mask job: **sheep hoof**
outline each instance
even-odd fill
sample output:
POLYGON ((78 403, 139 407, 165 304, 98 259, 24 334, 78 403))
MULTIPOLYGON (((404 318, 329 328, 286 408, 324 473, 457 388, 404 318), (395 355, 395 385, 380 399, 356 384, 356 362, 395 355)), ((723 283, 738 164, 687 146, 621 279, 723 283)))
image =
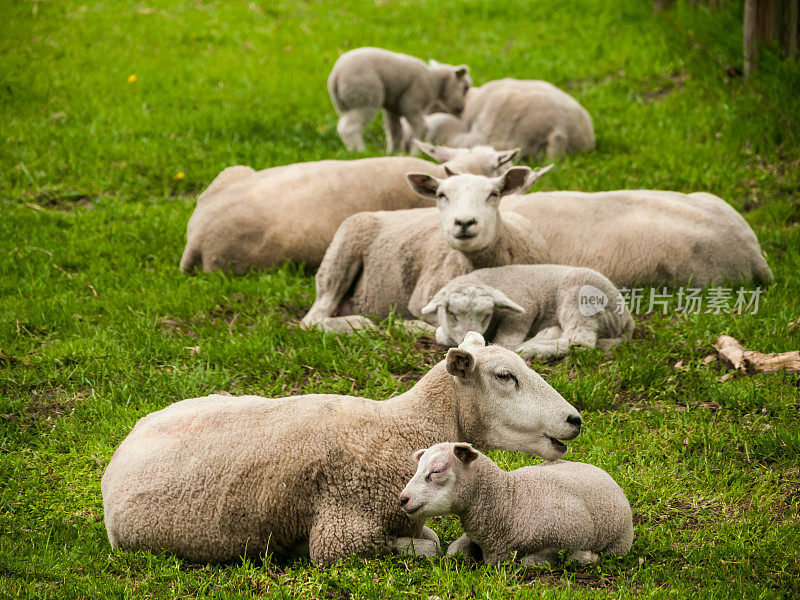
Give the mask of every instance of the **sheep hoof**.
POLYGON ((449 545, 446 555, 449 556, 455 556, 462 555, 467 558, 471 558, 479 562, 483 559, 482 551, 479 545, 471 541, 469 537, 465 534, 449 545))
POLYGON ((430 539, 414 538, 403 537, 396 540, 395 544, 395 548, 400 555, 412 555, 423 557, 434 558, 438 556, 439 546, 436 542, 430 539))

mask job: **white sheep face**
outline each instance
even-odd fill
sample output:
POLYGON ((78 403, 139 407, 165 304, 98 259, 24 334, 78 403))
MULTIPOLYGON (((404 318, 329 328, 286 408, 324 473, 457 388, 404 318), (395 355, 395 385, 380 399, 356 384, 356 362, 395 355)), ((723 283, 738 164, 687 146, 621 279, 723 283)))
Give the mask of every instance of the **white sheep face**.
POLYGON ((470 394, 475 404, 474 410, 478 412, 484 425, 483 442, 487 449, 524 450, 548 460, 558 459, 566 453, 567 447, 562 440, 572 440, 580 434, 581 419, 577 410, 535 372, 515 353, 499 346, 483 346, 483 337, 471 331, 460 346, 449 350, 446 358, 448 372, 455 377, 456 385, 465 394, 470 394))
POLYGON ((457 490, 464 475, 464 470, 478 454, 468 444, 439 443, 426 450, 418 450, 413 454, 418 463, 417 471, 401 492, 400 503, 402 510, 409 516, 416 518, 426 518, 456 512, 459 508, 456 504, 458 496, 457 490))
POLYGON ((488 177, 496 177, 504 173, 513 165, 513 161, 521 149, 517 148, 509 150, 499 151, 489 146, 475 146, 471 148, 457 148, 445 146, 435 146, 415 139, 414 144, 423 152, 444 165, 449 171, 457 173, 469 173, 481 175, 488 177))
POLYGON ((440 72, 445 79, 441 89, 439 99, 439 104, 449 112, 455 115, 459 115, 463 111, 465 103, 465 97, 471 86, 471 79, 469 76, 469 69, 466 65, 454 66, 438 63, 435 61, 430 61, 431 67, 440 72))
POLYGON ((414 190, 422 196, 435 199, 439 210, 440 222, 448 244, 454 249, 467 254, 478 254, 488 249, 498 241, 500 229, 499 224, 501 219, 498 207, 502 196, 513 193, 522 187, 531 171, 526 167, 513 167, 500 176, 493 178, 470 174, 457 175, 441 180, 423 174, 411 174, 407 176, 414 190))

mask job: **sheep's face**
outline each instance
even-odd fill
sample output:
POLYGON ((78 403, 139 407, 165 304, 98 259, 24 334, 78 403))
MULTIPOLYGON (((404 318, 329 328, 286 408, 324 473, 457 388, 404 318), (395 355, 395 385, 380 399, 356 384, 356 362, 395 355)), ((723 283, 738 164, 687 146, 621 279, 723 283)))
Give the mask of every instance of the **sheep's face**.
POLYGON ((441 181, 428 175, 412 174, 407 175, 414 190, 422 196, 436 199, 440 220, 447 242, 453 249, 468 254, 478 254, 488 249, 498 241, 500 233, 500 215, 498 209, 501 197, 514 192, 521 188, 531 171, 526 167, 513 167, 501 176, 493 178, 469 174, 455 175, 441 181))
POLYGON ((476 415, 482 426, 483 446, 489 449, 500 449, 530 452, 548 460, 558 459, 566 453, 567 447, 562 440, 572 440, 580 434, 581 419, 577 410, 549 385, 514 352, 497 346, 483 346, 483 337, 471 331, 459 347, 450 349, 447 356, 447 371, 455 377, 456 389, 471 406, 465 409, 476 415))
POLYGON ((488 328, 496 309, 506 309, 516 312, 525 313, 524 309, 498 290, 483 284, 453 283, 440 290, 421 311, 422 316, 436 312, 439 326, 436 333, 437 342, 444 345, 455 346, 463 342, 468 332, 473 331, 483 335, 488 328))
POLYGON ((479 454, 468 444, 439 443, 426 450, 419 450, 413 455, 418 464, 416 473, 401 492, 400 499, 400 507, 409 517, 424 518, 456 512, 460 509, 459 492, 467 476, 471 464, 479 454))
POLYGON ((441 87, 437 105, 445 111, 457 115, 461 114, 464 108, 466 95, 471 86, 472 82, 469 74, 469 69, 467 65, 452 66, 431 61, 430 65, 437 73, 441 80, 441 87))
POLYGON ((514 148, 509 150, 499 151, 489 146, 475 146, 471 148, 456 148, 444 146, 435 146, 419 140, 414 140, 414 144, 423 152, 444 165, 449 171, 457 173, 468 173, 490 177, 500 176, 513 166, 513 161, 519 152, 520 148, 514 148))

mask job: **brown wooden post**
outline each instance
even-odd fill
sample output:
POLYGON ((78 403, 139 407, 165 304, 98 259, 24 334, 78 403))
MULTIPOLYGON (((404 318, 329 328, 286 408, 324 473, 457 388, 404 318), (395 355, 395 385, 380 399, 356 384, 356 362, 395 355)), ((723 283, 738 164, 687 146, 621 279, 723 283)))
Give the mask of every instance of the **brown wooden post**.
POLYGON ((746 78, 752 72, 758 56, 756 44, 757 32, 757 0, 745 0, 744 7, 744 21, 743 32, 744 54, 744 73, 746 78))
POLYGON ((798 21, 798 6, 799 0, 789 0, 787 20, 789 29, 786 47, 786 51, 789 58, 793 60, 797 57, 798 49, 798 27, 800 27, 800 23, 798 21))

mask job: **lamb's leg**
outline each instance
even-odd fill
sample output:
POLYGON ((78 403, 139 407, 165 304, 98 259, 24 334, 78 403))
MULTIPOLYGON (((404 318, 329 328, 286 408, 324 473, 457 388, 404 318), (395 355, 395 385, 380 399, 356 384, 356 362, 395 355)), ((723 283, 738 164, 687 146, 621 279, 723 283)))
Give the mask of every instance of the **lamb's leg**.
POLYGON ((401 123, 399 114, 384 109, 383 114, 383 121, 387 144, 387 153, 393 153, 402 149, 403 143, 403 128, 401 123))
POLYGON ((418 538, 400 537, 395 542, 395 550, 401 554, 413 554, 418 556, 435 557, 441 555, 441 547, 439 539, 435 532, 424 525, 418 538))
POLYGON ((547 154, 548 158, 552 160, 559 159, 566 153, 568 140, 566 134, 560 129, 554 129, 548 137, 547 154))
POLYGON ((464 533, 462 536, 452 543, 449 546, 446 553, 447 556, 453 556, 462 555, 480 562, 483 557, 483 553, 479 545, 475 543, 464 533))
POLYGON ((364 151, 366 148, 362 135, 363 130, 375 116, 379 107, 362 107, 345 111, 341 115, 337 125, 337 130, 347 149, 351 151, 364 151))
POLYGON ((558 549, 548 548, 535 553, 526 555, 521 560, 522 564, 526 566, 540 566, 546 563, 550 563, 554 561, 558 555, 558 549))
POLYGON ((590 551, 579 551, 581 550, 572 552, 567 560, 574 561, 585 563, 595 563, 599 562, 599 555, 590 551))
POLYGON ((314 324, 319 327, 324 331, 348 334, 358 330, 369 329, 377 329, 377 325, 369 318, 361 315, 349 315, 337 317, 327 317, 314 324))
POLYGON ((596 347, 606 352, 612 347, 626 340, 626 337, 618 337, 614 338, 598 338, 596 345, 596 347))
POLYGON ((413 334, 418 334, 420 333, 432 336, 436 336, 436 328, 425 321, 419 320, 403 320, 402 325, 407 331, 413 334))
MULTIPOLYGON (((412 139, 414 138, 424 140, 427 132, 427 127, 424 118, 421 114, 417 113, 418 114, 406 114, 404 115, 410 126, 412 133, 412 139)), ((411 155, 416 155, 419 151, 416 147, 412 145, 411 150, 411 155)))

